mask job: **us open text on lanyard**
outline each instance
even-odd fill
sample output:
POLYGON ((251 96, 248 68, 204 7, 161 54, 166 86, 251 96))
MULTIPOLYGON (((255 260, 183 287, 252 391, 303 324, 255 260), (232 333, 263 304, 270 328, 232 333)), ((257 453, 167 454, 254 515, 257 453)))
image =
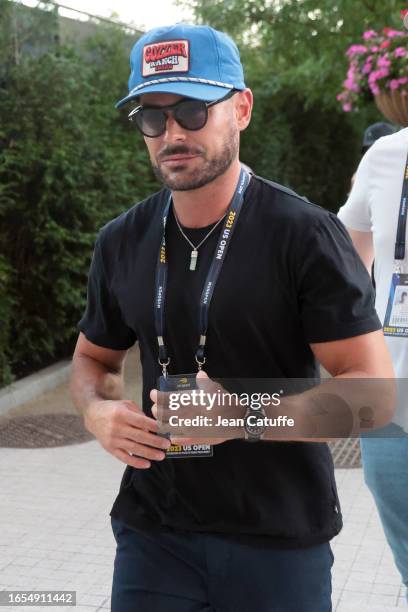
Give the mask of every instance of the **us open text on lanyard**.
POLYGON ((403 265, 406 251, 406 229, 408 197, 408 154, 407 156, 404 171, 401 197, 399 211, 394 254, 394 272, 392 276, 391 284, 387 308, 384 323, 384 335, 388 336, 403 337, 408 337, 408 275, 403 265))
MULTIPOLYGON (((222 229, 204 285, 200 300, 199 339, 195 357, 199 371, 205 363, 205 351, 207 336, 209 310, 215 287, 225 259, 239 216, 242 206, 245 192, 250 180, 249 174, 242 168, 241 169, 237 185, 225 217, 222 229)), ((162 369, 163 376, 167 377, 167 370, 171 360, 165 341, 165 307, 168 272, 168 265, 166 247, 166 228, 168 216, 172 201, 171 193, 163 213, 163 234, 157 261, 155 288, 155 302, 154 306, 156 331, 159 353, 158 361, 162 369)))

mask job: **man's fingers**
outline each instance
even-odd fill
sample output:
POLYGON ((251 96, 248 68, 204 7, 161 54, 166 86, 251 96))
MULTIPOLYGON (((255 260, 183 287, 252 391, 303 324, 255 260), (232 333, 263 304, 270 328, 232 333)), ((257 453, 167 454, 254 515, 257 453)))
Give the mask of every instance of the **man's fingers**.
POLYGON ((151 409, 153 416, 157 421, 159 425, 168 423, 168 419, 171 413, 167 410, 165 410, 163 406, 159 406, 156 403, 152 405, 151 409))
POLYGON ((148 460, 136 457, 130 455, 126 452, 120 449, 115 449, 112 454, 121 461, 126 464, 137 469, 146 469, 151 467, 151 464, 148 460))
POLYGON ((203 389, 206 393, 210 393, 214 394, 218 391, 223 389, 221 385, 217 382, 208 377, 208 376, 204 370, 200 370, 197 374, 196 379, 198 389, 203 389))
POLYGON ((170 393, 168 392, 159 391, 156 389, 152 389, 150 392, 150 398, 155 405, 162 409, 168 407, 170 393))
POLYGON ((139 411, 135 411, 127 407, 121 410, 117 414, 117 418, 121 420, 124 417, 127 424, 132 426, 138 428, 154 432, 157 432, 158 427, 155 419, 146 416, 143 412, 139 411))
MULTIPOLYGON (((115 436, 120 439, 121 443, 124 439, 129 440, 133 442, 139 443, 144 445, 163 450, 167 450, 169 446, 169 441, 165 438, 159 435, 156 435, 139 429, 126 427, 120 430, 115 436)), ((114 443, 117 442, 115 439, 114 443)))
POLYGON ((139 457, 148 460, 157 461, 161 461, 166 458, 166 453, 161 450, 135 442, 132 440, 126 440, 121 442, 122 449, 139 457))
POLYGON ((124 399, 126 400, 122 400, 122 403, 130 410, 139 414, 143 414, 143 412, 141 408, 134 402, 131 400, 124 399))
POLYGON ((168 402, 168 400, 170 393, 168 392, 159 391, 156 389, 152 389, 149 394, 151 399, 153 403, 164 405, 168 402))

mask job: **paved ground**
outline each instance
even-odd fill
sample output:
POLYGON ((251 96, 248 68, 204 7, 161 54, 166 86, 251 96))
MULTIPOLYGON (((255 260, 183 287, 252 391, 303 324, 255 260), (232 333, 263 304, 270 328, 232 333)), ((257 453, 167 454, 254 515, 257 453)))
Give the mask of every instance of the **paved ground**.
MULTIPOLYGON (((109 603, 114 545, 108 518, 110 507, 118 488, 123 465, 104 451, 95 440, 79 445, 48 449, 0 449, 0 522, 1 526, 0 547, 0 589, 77 590, 77 607, 19 607, 13 609, 31 612, 39 609, 74 610, 81 612, 93 612, 110 609, 109 603)), ((346 527, 333 543, 335 558, 333 578, 335 612, 389 612, 401 608, 407 609, 399 576, 395 569, 369 493, 364 486, 361 469, 337 470, 337 479, 346 527)), ((59 411, 72 412, 64 386, 14 411, 19 414, 59 411)), ((129 389, 132 398, 137 398, 140 388, 135 382, 129 389)), ((134 354, 129 361, 134 365, 134 354)))

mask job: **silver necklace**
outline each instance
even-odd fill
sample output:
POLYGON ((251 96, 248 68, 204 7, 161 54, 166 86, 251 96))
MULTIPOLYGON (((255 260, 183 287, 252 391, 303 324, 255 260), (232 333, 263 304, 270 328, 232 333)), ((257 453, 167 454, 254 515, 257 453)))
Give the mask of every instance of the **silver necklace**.
POLYGON ((190 258, 190 262, 189 271, 195 271, 196 269, 198 257, 198 250, 202 245, 209 237, 213 233, 217 227, 225 217, 226 213, 221 217, 200 242, 198 245, 194 245, 184 232, 180 224, 176 213, 174 207, 173 208, 174 216, 179 230, 181 234, 189 244, 192 249, 190 258))

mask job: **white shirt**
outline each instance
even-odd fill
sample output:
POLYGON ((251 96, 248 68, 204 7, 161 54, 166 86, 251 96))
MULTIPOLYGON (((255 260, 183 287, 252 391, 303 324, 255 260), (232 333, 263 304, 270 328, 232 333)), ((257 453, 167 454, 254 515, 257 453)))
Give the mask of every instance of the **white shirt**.
MULTIPOLYGON (((384 322, 394 268, 394 252, 403 179, 408 150, 408 127, 396 133, 379 139, 365 154, 358 168, 354 185, 345 205, 340 208, 338 215, 347 228, 364 232, 372 232, 375 258, 374 267, 374 274, 376 285, 376 307, 380 320, 384 322)), ((397 378, 408 378, 408 338, 393 337, 385 336, 397 378)), ((408 432, 408 401, 405 399, 405 407, 399 405, 393 421, 404 427, 408 432)), ((408 274, 408 242, 402 271, 408 274)))

